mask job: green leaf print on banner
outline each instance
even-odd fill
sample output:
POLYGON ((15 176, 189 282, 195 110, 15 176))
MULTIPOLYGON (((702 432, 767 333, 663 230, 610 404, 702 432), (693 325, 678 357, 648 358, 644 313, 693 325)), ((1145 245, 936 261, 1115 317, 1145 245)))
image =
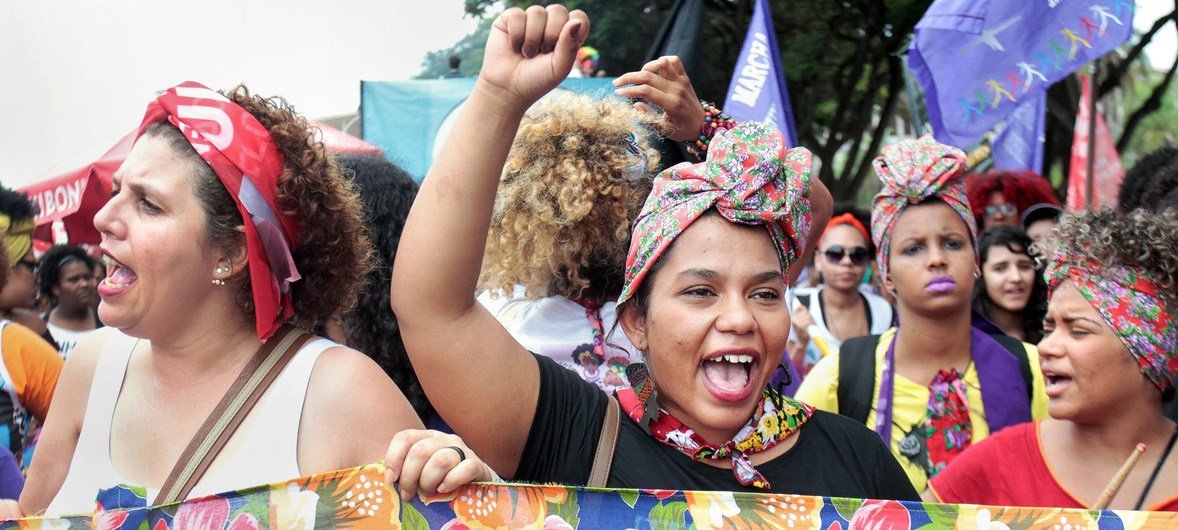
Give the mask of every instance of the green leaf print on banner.
POLYGON ((687 502, 677 501, 676 502, 666 503, 661 502, 652 509, 648 516, 651 530, 681 530, 686 528, 685 515, 688 508, 687 502))
POLYGON ((401 504, 401 521, 403 530, 430 530, 429 524, 425 517, 415 508, 410 503, 401 504))
POLYGON ((837 513, 845 520, 850 521, 856 512, 863 504, 863 499, 835 498, 831 498, 830 501, 835 508, 837 513))
POLYGON ((548 515, 556 515, 560 517, 567 523, 574 528, 578 528, 579 524, 579 514, 580 508, 577 499, 577 491, 573 489, 569 489, 567 500, 561 503, 547 503, 547 511, 548 515))
POLYGON ((952 505, 929 503, 922 503, 922 506, 932 523, 931 525, 927 525, 923 528, 953 528, 957 520, 959 511, 957 505, 952 505))
POLYGON ((630 508, 634 508, 640 495, 637 490, 622 490, 617 492, 621 498, 630 508))

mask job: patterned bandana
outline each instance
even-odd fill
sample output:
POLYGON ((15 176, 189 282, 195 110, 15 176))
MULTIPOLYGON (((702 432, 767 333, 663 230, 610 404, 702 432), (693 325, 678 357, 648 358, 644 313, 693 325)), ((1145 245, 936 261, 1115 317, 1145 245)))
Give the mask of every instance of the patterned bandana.
POLYGON ((35 226, 34 218, 25 218, 14 220, 6 214, 0 214, 0 234, 3 238, 3 242, 8 256, 9 269, 15 268, 19 261, 28 252, 32 245, 32 234, 35 226))
POLYGON ((698 462, 731 459, 734 476, 742 485, 769 490, 770 484, 761 473, 754 468, 750 460, 751 455, 770 449, 800 428, 811 416, 814 410, 811 406, 780 394, 771 388, 767 387, 750 420, 731 440, 721 445, 713 445, 660 407, 654 415, 647 415, 646 406, 658 407, 652 401, 643 400, 634 388, 645 388, 640 382, 633 387, 618 391, 617 396, 621 407, 632 420, 641 425, 659 442, 675 448, 698 462))
POLYGON ((253 115, 220 94, 194 82, 185 82, 168 90, 149 105, 139 130, 140 137, 150 125, 165 120, 178 127, 195 150, 211 167, 232 196, 244 220, 250 277, 255 308, 256 329, 260 339, 267 340, 293 313, 290 284, 300 278, 291 253, 297 246, 298 221, 282 212, 276 201, 277 180, 283 168, 283 159, 267 130, 253 115))
POLYGON ((891 234, 896 221, 907 207, 934 198, 940 199, 949 205, 965 222, 976 252, 977 227, 966 194, 964 181, 961 177, 966 158, 961 150, 937 143, 930 134, 915 140, 909 140, 882 149, 880 155, 873 162, 874 168, 884 187, 874 198, 872 216, 872 236, 877 249, 877 258, 882 275, 888 275, 888 258, 891 234))
POLYGON ((925 422, 924 433, 927 440, 929 465, 927 471, 930 478, 940 472, 950 461, 971 445, 972 437, 972 425, 969 414, 968 400, 964 380, 954 367, 948 371, 939 370, 929 387, 928 415, 925 422))
POLYGON ((1130 268, 1102 262, 1074 248, 1062 248, 1057 250, 1045 273, 1050 287, 1049 297, 1064 280, 1070 280, 1090 304, 1098 311, 1136 360, 1144 374, 1163 392, 1170 387, 1178 368, 1178 299, 1155 281, 1130 268))
POLYGON ((625 284, 617 304, 623 304, 635 293, 648 272, 677 237, 694 221, 713 208, 731 222, 766 227, 775 245, 783 272, 787 273, 802 253, 811 225, 810 199, 811 153, 803 148, 786 149, 783 135, 771 126, 758 122, 744 122, 714 141, 706 161, 698 164, 681 164, 663 171, 654 181, 652 190, 634 225, 627 262, 625 284))

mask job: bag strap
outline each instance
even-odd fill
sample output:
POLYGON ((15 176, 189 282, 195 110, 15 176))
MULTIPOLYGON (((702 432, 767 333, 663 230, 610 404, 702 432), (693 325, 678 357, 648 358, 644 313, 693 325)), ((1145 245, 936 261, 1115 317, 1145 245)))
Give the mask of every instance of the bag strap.
POLYGON ((1033 381, 1034 381, 1029 359, 1023 342, 1012 337, 1002 334, 989 334, 989 336, 997 342, 1018 359, 1020 370, 1027 392, 1028 401, 1033 401, 1034 392, 1033 381))
POLYGON ((262 345, 242 370, 232 385, 193 437, 176 463, 160 491, 155 504, 169 504, 185 499, 252 408, 294 355, 313 335, 285 324, 271 338, 262 345))
POLYGON ((609 395, 607 408, 587 485, 594 488, 602 488, 606 487, 616 447, 620 423, 620 408, 615 396, 609 395))
POLYGON ((866 424, 873 400, 872 392, 874 388, 876 357, 876 349, 880 339, 880 335, 870 335, 850 339, 842 343, 839 350, 839 361, 837 390, 838 410, 839 414, 854 419, 860 423, 866 424))

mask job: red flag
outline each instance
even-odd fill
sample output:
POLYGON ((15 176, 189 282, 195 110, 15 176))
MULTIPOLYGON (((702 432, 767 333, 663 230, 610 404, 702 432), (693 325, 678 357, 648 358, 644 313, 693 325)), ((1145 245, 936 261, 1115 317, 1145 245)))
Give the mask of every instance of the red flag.
MULTIPOLYGON (((1124 171, 1121 161, 1102 114, 1098 111, 1096 117, 1095 142, 1095 161, 1093 165, 1094 181, 1094 194, 1091 204, 1093 210, 1116 205, 1119 191, 1124 175, 1124 171)), ((1066 206, 1068 211, 1079 211, 1087 208, 1087 167, 1089 147, 1089 112, 1091 92, 1089 76, 1080 76, 1082 91, 1078 109, 1070 165, 1066 206)))

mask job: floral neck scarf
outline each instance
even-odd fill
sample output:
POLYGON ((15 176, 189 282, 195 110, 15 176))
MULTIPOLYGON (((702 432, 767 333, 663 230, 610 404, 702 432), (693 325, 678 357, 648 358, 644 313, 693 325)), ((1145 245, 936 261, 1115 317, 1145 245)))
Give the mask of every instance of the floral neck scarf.
POLYGON ((965 384, 962 377, 954 367, 947 371, 939 370, 929 387, 928 415, 925 422, 924 429, 928 450, 928 477, 933 477, 940 471, 954 458, 971 445, 972 431, 965 384))
MULTIPOLYGON (((632 382, 633 387, 618 391, 618 399, 623 411, 659 442, 673 447, 698 462, 731 459, 733 474, 740 484, 766 490, 770 488, 768 480, 754 468, 750 460, 751 455, 768 450, 794 433, 812 416, 814 410, 811 406, 780 394, 767 386, 750 420, 732 439, 720 445, 712 444, 656 404, 651 392, 646 391, 650 384, 649 380, 632 382)), ((635 363, 630 366, 644 372, 641 363, 635 363)))

